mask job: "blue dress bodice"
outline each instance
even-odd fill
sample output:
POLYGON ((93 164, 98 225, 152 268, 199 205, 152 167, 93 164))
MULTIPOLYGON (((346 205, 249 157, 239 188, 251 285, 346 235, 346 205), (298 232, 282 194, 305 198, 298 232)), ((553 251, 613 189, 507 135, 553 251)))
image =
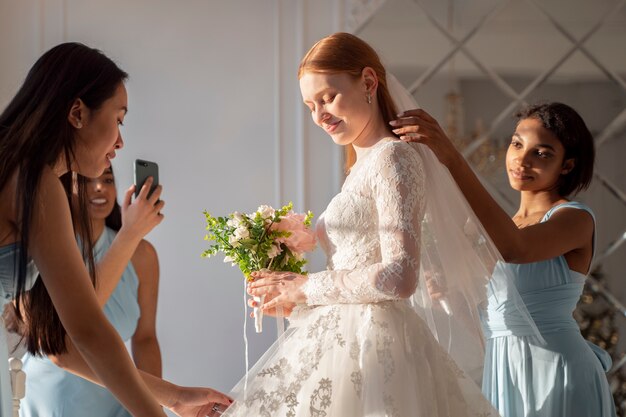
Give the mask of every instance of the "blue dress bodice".
MULTIPOLYGON (((513 278, 516 287, 527 309, 542 335, 549 333, 568 330, 578 332, 579 328, 572 314, 583 291, 586 275, 570 270, 564 255, 546 260, 523 264, 516 264, 499 262, 494 271, 494 275, 507 275, 513 278)), ((510 335, 523 336, 530 336, 532 332, 527 322, 522 319, 516 307, 508 300, 498 300, 491 294, 488 299, 488 307, 482 314, 482 320, 484 332, 487 338, 510 335)), ((554 207, 546 213, 541 221, 546 222, 553 213, 562 208, 578 208, 586 211, 593 217, 591 210, 579 202, 568 202, 554 207)))
MULTIPOLYGON (((13 299, 16 291, 17 269, 17 262, 20 249, 18 243, 15 243, 0 247, 0 285, 1 289, 0 306, 2 306, 13 299)), ((26 280, 25 290, 29 290, 34 284, 38 276, 38 271, 32 260, 27 263, 26 280)))

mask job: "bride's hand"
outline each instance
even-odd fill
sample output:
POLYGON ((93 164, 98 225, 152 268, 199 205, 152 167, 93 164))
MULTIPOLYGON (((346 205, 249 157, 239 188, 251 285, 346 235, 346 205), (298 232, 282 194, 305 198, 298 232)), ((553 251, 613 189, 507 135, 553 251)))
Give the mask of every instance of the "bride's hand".
POLYGON ((393 132, 406 142, 416 142, 425 144, 430 148, 441 163, 448 167, 453 166, 461 156, 451 141, 435 119, 422 109, 414 109, 401 112, 397 119, 390 122, 393 132))
POLYGON ((215 390, 208 388, 184 387, 177 387, 177 393, 175 403, 167 407, 177 415, 181 417, 192 417, 219 416, 227 408, 232 404, 233 400, 229 397, 215 390))
POLYGON ((447 288, 440 284, 436 273, 428 271, 424 273, 425 275, 426 284, 429 295, 433 301, 437 301, 438 302, 445 299, 447 294, 447 288))
POLYGON ((306 302, 306 297, 301 288, 304 283, 308 280, 307 276, 289 272, 256 271, 251 274, 254 280, 248 286, 248 294, 259 297, 265 295, 265 301, 262 307, 263 312, 270 312, 274 310, 278 307, 291 310, 294 305, 306 302))
MULTIPOLYGON (((268 311, 264 311, 263 313, 268 316, 277 317, 289 317, 293 311, 296 306, 296 303, 285 303, 282 307, 282 311, 279 312, 277 309, 272 309, 268 311)), ((260 307, 260 303, 252 298, 248 300, 248 306, 251 308, 255 308, 260 307)), ((250 318, 254 318, 254 312, 250 312, 250 318)), ((267 301, 270 301, 270 298, 266 298, 267 301)))

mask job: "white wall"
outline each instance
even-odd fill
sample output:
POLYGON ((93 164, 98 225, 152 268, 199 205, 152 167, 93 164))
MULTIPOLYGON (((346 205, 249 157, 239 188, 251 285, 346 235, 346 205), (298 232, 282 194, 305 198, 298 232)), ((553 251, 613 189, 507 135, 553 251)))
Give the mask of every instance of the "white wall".
MULTIPOLYGON (((221 258, 201 259, 200 254, 205 247, 203 209, 222 215, 236 210, 252 211, 261 203, 276 205, 293 200, 297 210, 310 210, 319 215, 341 183, 340 152, 327 136, 314 127, 300 99, 296 72, 299 59, 316 40, 338 29, 340 10, 334 1, 259 0, 199 1, 135 0, 131 1, 59 0, 0 1, 0 106, 4 108, 39 55, 50 47, 64 41, 79 41, 103 50, 131 75, 128 82, 129 110, 122 132, 126 144, 114 162, 120 193, 132 182, 132 160, 142 158, 159 162, 166 205, 164 223, 147 237, 158 249, 161 267, 158 325, 166 378, 181 384, 209 386, 228 391, 244 373, 243 324, 243 278, 236 269, 222 263, 221 258)), ((249 321, 250 357, 252 364, 275 338, 276 330, 273 321, 266 320, 266 332, 257 336, 249 321)), ((315 255, 310 269, 322 268, 322 255, 315 255)))

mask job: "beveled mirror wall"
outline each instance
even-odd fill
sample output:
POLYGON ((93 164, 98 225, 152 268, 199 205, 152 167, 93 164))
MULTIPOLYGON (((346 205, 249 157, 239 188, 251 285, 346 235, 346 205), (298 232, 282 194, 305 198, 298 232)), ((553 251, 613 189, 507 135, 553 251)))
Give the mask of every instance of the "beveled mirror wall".
POLYGON ((411 0, 354 0, 347 2, 346 17, 348 29, 373 45, 382 56, 388 69, 407 87, 411 89, 420 105, 440 121, 498 200, 511 214, 517 207, 517 195, 509 188, 504 168, 504 155, 514 129, 514 113, 524 104, 539 101, 562 101, 574 107, 582 115, 595 137, 597 152, 595 178, 589 190, 575 197, 591 206, 597 215, 597 253, 591 282, 602 286, 587 289, 576 312, 585 336, 611 352, 616 362, 611 376, 617 402, 626 404, 626 385, 620 369, 626 348, 626 313, 620 300, 626 300, 626 54, 626 0, 411 0))

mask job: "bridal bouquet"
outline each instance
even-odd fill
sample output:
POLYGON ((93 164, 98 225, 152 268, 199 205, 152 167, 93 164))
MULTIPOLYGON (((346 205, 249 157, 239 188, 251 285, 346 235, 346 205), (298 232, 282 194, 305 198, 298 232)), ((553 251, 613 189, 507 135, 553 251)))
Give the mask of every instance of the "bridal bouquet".
MULTIPOLYGON (((315 233, 311 228, 312 213, 301 214, 292 212, 293 204, 289 204, 277 210, 267 205, 260 206, 255 213, 247 214, 234 212, 225 217, 214 217, 205 210, 206 226, 207 234, 204 239, 214 243, 202 253, 202 257, 211 257, 222 251, 225 255, 224 262, 230 262, 233 266, 237 265, 248 281, 252 272, 264 269, 276 271, 286 271, 302 274, 306 274, 303 268, 307 261, 303 256, 305 252, 312 251, 316 245, 315 233)), ((258 333, 262 331, 262 313, 258 306, 255 310, 255 327, 258 333)), ((263 297, 259 298, 254 297, 259 305, 263 303, 263 297)))

